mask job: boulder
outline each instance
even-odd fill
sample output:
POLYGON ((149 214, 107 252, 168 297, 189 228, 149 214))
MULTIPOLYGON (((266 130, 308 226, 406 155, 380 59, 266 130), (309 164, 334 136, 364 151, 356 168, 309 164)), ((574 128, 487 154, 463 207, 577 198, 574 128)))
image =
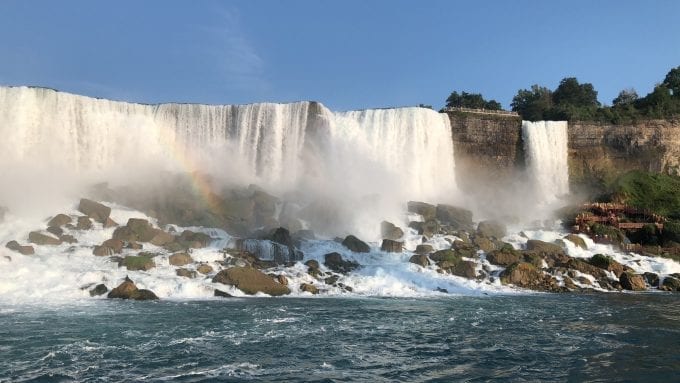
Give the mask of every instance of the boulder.
POLYGON ((449 205, 440 204, 436 206, 436 218, 443 223, 452 226, 456 230, 472 230, 473 226, 472 215, 471 211, 461 208, 449 205))
POLYGON ((440 250, 435 252, 430 255, 430 259, 435 262, 438 263, 446 261, 447 262, 457 262, 461 260, 461 256, 454 250, 449 249, 447 250, 440 250))
POLYGON ((564 255, 565 253, 563 249, 558 245, 538 240, 528 240, 526 245, 526 249, 533 252, 537 253, 543 256, 564 255))
POLYGON ((159 246, 163 246, 167 244, 175 241, 175 236, 164 231, 160 230, 158 230, 151 240, 149 242, 154 245, 159 246))
POLYGON ((629 272, 625 272, 620 275, 619 280, 622 287, 627 290, 637 291, 641 291, 646 290, 646 286, 645 281, 642 275, 634 274, 629 272))
POLYGON ((98 296, 105 294, 108 292, 108 288, 103 284, 97 284, 93 289, 89 291, 89 293, 91 297, 98 296))
POLYGON ((63 235, 58 238, 64 243, 73 244, 78 242, 76 238, 74 236, 70 235, 66 234, 68 235, 63 235))
POLYGON ((193 260, 191 256, 185 253, 175 253, 168 258, 169 264, 175 266, 183 266, 189 264, 193 262, 193 260))
POLYGON ((601 254, 595 254, 588 262, 594 266, 613 272, 619 278, 624 271, 624 266, 613 259, 612 257, 601 254))
POLYGON ((320 267, 320 265, 318 261, 314 260, 309 260, 304 263, 308 268, 313 269, 317 269, 317 271, 320 267))
POLYGON ((521 253, 513 248, 511 245, 504 245, 501 249, 497 250, 487 253, 486 258, 491 264, 503 266, 510 266, 510 265, 521 261, 523 257, 521 253))
POLYGON ((197 267, 197 271, 202 274, 206 275, 211 273, 214 271, 212 266, 211 266, 207 264, 201 264, 197 267))
POLYGON ((113 233, 112 238, 115 239, 128 242, 133 242, 137 241, 137 238, 135 234, 131 229, 126 226, 120 226, 115 229, 113 233))
POLYGON ((436 208, 434 205, 423 202, 413 201, 408 201, 407 206, 408 212, 418 214, 422 216, 424 220, 433 219, 436 217, 436 208))
POLYGON ((434 251, 434 249, 431 245, 427 244, 419 244, 421 245, 417 245, 415 250, 414 253, 419 254, 428 254, 434 251))
POLYGON ((335 272, 340 273, 348 273, 358 268, 359 264, 355 262, 344 260, 340 254, 336 252, 331 253, 324 255, 324 265, 328 268, 335 272))
POLYGON ((136 256, 127 256, 121 260, 118 264, 119 267, 126 267, 129 271, 139 270, 146 271, 150 269, 155 267, 155 263, 151 257, 147 255, 140 255, 136 256))
POLYGON ((278 227, 266 238, 272 241, 290 247, 294 247, 293 240, 288 229, 282 227, 278 227))
POLYGON ((593 276, 597 279, 606 279, 607 275, 605 271, 601 268, 592 265, 580 259, 571 258, 567 263, 563 265, 558 265, 564 267, 578 271, 582 273, 588 274, 593 276))
POLYGON ((114 253, 119 254, 121 253, 124 246, 124 242, 120 240, 114 239, 109 239, 105 241, 100 245, 103 246, 108 247, 112 249, 114 253))
POLYGON ((655 273, 650 272, 646 272, 642 274, 648 284, 653 287, 658 287, 660 279, 659 276, 655 273))
POLYGON ((409 262, 423 267, 427 267, 429 264, 429 260, 427 256, 428 255, 420 254, 414 254, 414 255, 410 257, 409 262))
POLYGON ((88 230, 92 229, 93 225, 91 220, 89 217, 85 216, 81 216, 77 218, 76 230, 88 230))
POLYGON ((451 274, 463 277, 470 279, 476 278, 477 274, 475 262, 462 260, 456 263, 453 267, 449 268, 451 274))
POLYGON ((103 228, 107 228, 116 227, 119 225, 116 222, 109 217, 110 218, 107 218, 103 224, 103 228))
POLYGON ((10 241, 6 244, 6 248, 19 253, 23 255, 30 255, 34 254, 34 249, 33 247, 28 245, 24 246, 20 245, 18 242, 13 240, 14 241, 10 241))
POLYGON ((285 275, 284 275, 281 274, 276 277, 277 282, 281 284, 282 285, 287 286, 288 284, 288 280, 285 275))
POLYGON ((140 300, 157 300, 158 298, 152 291, 144 289, 138 289, 134 282, 127 277, 126 278, 123 283, 122 283, 117 287, 111 290, 107 296, 109 298, 125 299, 140 300))
POLYGON ((300 290, 303 292, 308 292, 312 294, 318 294, 319 292, 318 288, 312 284, 304 283, 303 282, 300 286, 300 290))
POLYGON ((196 278, 197 274, 197 272, 193 270, 191 270, 184 268, 180 268, 176 270, 176 275, 181 277, 192 278, 190 279, 196 278))
POLYGON ((29 233, 28 241, 37 245, 59 245, 63 242, 57 238, 35 231, 29 233))
POLYGON ((188 230, 184 230, 180 235, 178 239, 180 241, 188 244, 188 248, 203 248, 208 246, 212 242, 212 238, 208 235, 204 233, 199 232, 195 232, 188 230))
POLYGON ((573 243, 578 247, 582 248, 583 249, 587 249, 587 246, 585 241, 583 238, 576 234, 570 234, 564 237, 564 239, 573 243))
POLYGON ((403 230, 395 225, 387 221, 383 221, 381 224, 381 234, 382 238, 386 239, 395 240, 399 240, 404 234, 403 230))
POLYGON ((82 213, 93 219, 98 222, 105 223, 111 212, 110 208, 98 202, 87 199, 81 199, 79 205, 78 210, 82 213))
POLYGON ((666 291, 680 291, 680 278, 678 278, 670 276, 666 276, 663 280, 663 281, 659 289, 666 291))
POLYGON ((383 239, 382 245, 381 246, 381 250, 385 252, 400 253, 402 252, 403 242, 396 241, 388 239, 383 239))
POLYGON ((252 267, 235 267, 223 270, 216 274, 212 281, 215 283, 220 283, 233 286, 248 294, 252 295, 261 292, 273 296, 277 296, 289 294, 290 290, 285 286, 279 283, 273 278, 252 267))
POLYGON ((507 231, 505 225, 500 222, 492 220, 487 220, 479 222, 477 229, 477 234, 483 237, 500 239, 505 236, 507 231))
POLYGON ((477 256, 477 248, 474 244, 470 242, 466 242, 459 240, 455 240, 452 245, 452 249, 454 249, 458 255, 466 257, 473 258, 477 256))
POLYGON ((106 246, 96 245, 93 249, 93 255, 98 256, 110 256, 114 254, 114 252, 112 248, 106 246))
POLYGON ((215 289, 214 292, 214 296, 216 297, 229 298, 233 297, 232 295, 224 291, 217 289, 215 289))
POLYGON ((135 240, 142 242, 148 242, 152 239, 158 234, 158 230, 153 228, 153 226, 145 219, 134 218, 130 218, 125 226, 135 235, 135 240))
POLYGON ((512 264, 508 267, 500 274, 501 282, 505 284, 511 284, 520 287, 530 288, 540 284, 543 278, 541 272, 536 267, 531 264, 522 262, 512 264))
POLYGON ((63 235, 64 232, 62 228, 58 226, 50 226, 45 230, 48 232, 58 237, 62 235, 63 235))
POLYGON ((421 224, 418 233, 428 238, 432 238, 436 234, 440 233, 441 229, 440 222, 435 219, 429 219, 421 224))
POLYGON ((478 248, 486 253, 492 252, 492 251, 496 250, 496 246, 494 242, 488 238, 486 237, 479 236, 475 236, 472 241, 474 245, 476 245, 478 248))
POLYGON ((342 242, 343 246, 354 252, 362 253, 366 253, 370 252, 370 248, 367 244, 356 237, 352 235, 348 235, 342 242))
POLYGON ((59 227, 63 226, 72 222, 72 218, 69 216, 65 214, 57 214, 57 215, 50 219, 47 224, 48 227, 59 227))

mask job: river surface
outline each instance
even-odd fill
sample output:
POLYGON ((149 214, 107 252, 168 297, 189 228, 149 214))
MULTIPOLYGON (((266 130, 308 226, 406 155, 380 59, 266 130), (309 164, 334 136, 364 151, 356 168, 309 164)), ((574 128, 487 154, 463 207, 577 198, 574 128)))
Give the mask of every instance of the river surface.
POLYGON ((218 300, 139 302, 93 300, 78 304, 54 306, 1 306, 0 316, 0 382, 98 382, 319 381, 553 381, 676 381, 680 375, 680 295, 658 294, 609 294, 563 295, 548 294, 470 297, 394 298, 242 298, 218 300))

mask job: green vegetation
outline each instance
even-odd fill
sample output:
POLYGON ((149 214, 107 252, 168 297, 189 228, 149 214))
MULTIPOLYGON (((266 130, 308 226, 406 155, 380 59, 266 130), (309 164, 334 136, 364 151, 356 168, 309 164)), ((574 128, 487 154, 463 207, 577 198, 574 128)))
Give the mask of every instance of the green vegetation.
POLYGON ((609 187, 608 200, 621 202, 639 209, 645 209, 670 218, 680 220, 680 177, 663 174, 658 174, 635 170, 624 174, 615 180, 609 187))
POLYGON ((477 109, 502 110, 501 104, 495 100, 485 100, 481 94, 475 93, 468 93, 464 91, 459 94, 456 90, 449 95, 446 101, 446 107, 459 107, 477 109))
POLYGON ((597 92, 591 83, 579 83, 575 77, 565 77, 554 91, 538 85, 532 85, 530 89, 520 89, 513 99, 511 104, 512 110, 518 112, 523 119, 532 121, 541 120, 595 121, 618 124, 627 123, 633 123, 641 119, 655 119, 672 118, 680 115, 680 66, 670 70, 663 82, 657 85, 651 93, 644 97, 640 98, 634 89, 623 89, 612 102, 612 106, 602 106, 597 99, 597 92))
POLYGON ((605 255, 601 254, 595 254, 589 261, 590 264, 597 267, 604 269, 608 269, 609 267, 613 262, 613 258, 610 256, 605 255))

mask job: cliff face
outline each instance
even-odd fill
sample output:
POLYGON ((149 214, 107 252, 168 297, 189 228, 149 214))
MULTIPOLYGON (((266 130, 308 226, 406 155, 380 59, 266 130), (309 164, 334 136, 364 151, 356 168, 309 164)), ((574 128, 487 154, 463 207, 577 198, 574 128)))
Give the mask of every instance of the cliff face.
MULTIPOLYGON (((624 172, 635 169, 680 175, 680 120, 651 120, 625 125, 614 125, 589 122, 570 122, 568 128, 569 168, 571 184, 588 184, 594 181, 611 179, 624 172)), ((457 172, 460 186, 464 188, 477 187, 489 180, 500 181, 518 177, 524 166, 524 151, 521 130, 521 117, 455 112, 448 112, 451 121, 457 172)))
POLYGON ((569 141, 570 177, 573 182, 586 182, 591 178, 606 179, 626 171, 637 169, 655 172, 680 175, 680 120, 651 120, 629 125, 612 125, 582 122, 569 123, 569 141))
POLYGON ((464 188, 468 185, 473 186, 478 183, 483 184, 490 179, 501 180, 511 177, 515 177, 518 170, 524 166, 524 158, 521 133, 521 118, 516 116, 494 115, 489 115, 461 112, 448 112, 451 123, 457 176, 459 185, 464 188))

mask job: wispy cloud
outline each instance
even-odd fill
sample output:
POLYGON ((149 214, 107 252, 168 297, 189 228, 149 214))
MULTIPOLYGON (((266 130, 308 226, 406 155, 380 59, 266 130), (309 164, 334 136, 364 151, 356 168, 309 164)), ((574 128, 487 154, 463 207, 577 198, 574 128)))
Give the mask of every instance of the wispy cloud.
POLYGON ((269 83, 264 79, 265 63, 245 33, 240 21, 239 13, 233 9, 219 8, 214 12, 219 15, 219 22, 213 25, 200 27, 203 32, 208 34, 208 40, 213 42, 206 46, 206 56, 213 59, 217 70, 223 77, 227 85, 242 88, 258 91, 263 91, 269 88, 269 83))

